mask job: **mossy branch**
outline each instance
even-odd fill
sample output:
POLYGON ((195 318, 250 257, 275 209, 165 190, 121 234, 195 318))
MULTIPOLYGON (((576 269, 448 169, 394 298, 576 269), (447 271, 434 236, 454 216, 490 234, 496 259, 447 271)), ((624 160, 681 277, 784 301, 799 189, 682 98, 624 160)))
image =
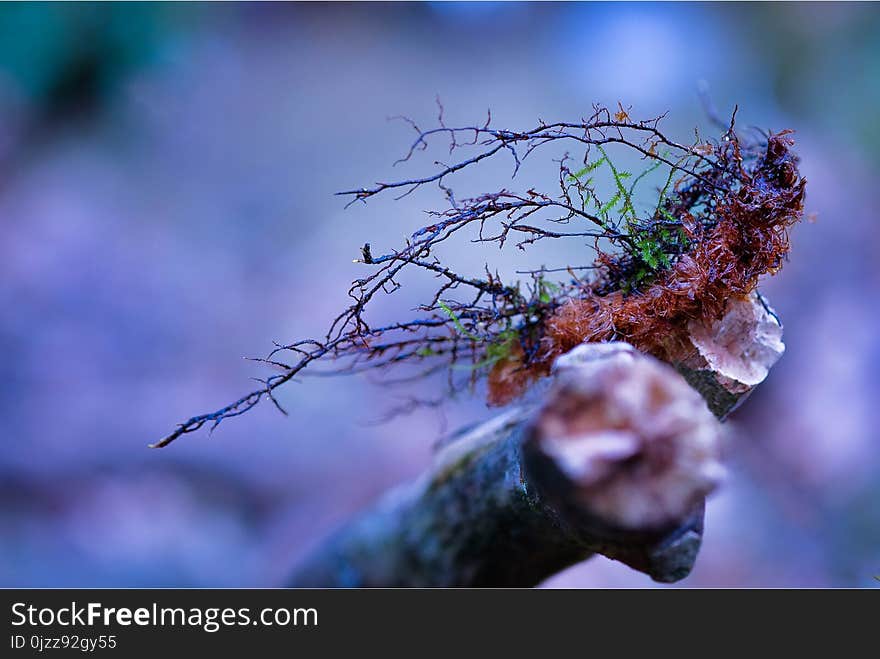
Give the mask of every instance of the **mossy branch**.
POLYGON ((686 327, 693 318, 709 324, 724 313, 726 300, 753 294, 761 275, 777 271, 789 250, 788 229, 802 217, 805 181, 800 177, 788 130, 761 141, 747 141, 736 133, 733 119, 718 141, 678 143, 659 130, 662 117, 636 122, 622 106, 616 113, 596 105, 591 115, 576 122, 543 122, 523 132, 491 128, 489 117, 483 125, 447 127, 441 104, 438 127, 424 131, 407 119, 418 136, 400 162, 407 162, 439 135, 449 139, 450 153, 470 153, 451 164, 442 164, 430 175, 341 192, 352 205, 388 191, 403 197, 431 183, 441 188, 449 207, 428 213, 428 222, 414 231, 399 248, 375 255, 369 243, 360 248, 360 262, 371 272, 353 282, 348 292, 354 302, 335 318, 324 337, 277 345, 261 362, 279 371, 261 381, 263 386, 217 411, 189 418, 153 447, 166 446, 181 436, 242 414, 266 398, 283 411, 273 392, 317 362, 333 365, 321 372, 343 374, 395 367, 410 368, 415 376, 446 370, 451 391, 471 387, 486 376, 490 404, 505 404, 523 393, 536 379, 547 374, 554 359, 581 342, 625 341, 670 363, 693 350, 686 327), (442 262, 442 249, 449 243, 468 235, 477 246, 514 244, 519 250, 544 240, 576 240, 585 244, 593 260, 525 271, 526 280, 505 281, 487 266, 482 277, 458 274, 442 262), (502 155, 512 157, 514 176, 526 159, 553 146, 582 149, 581 166, 567 153, 555 162, 560 188, 553 194, 530 187, 518 192, 504 188, 468 199, 458 199, 448 183, 453 176, 502 155), (412 270, 428 272, 440 282, 432 297, 419 307, 422 316, 377 327, 370 323, 367 313, 375 297, 399 291, 403 273, 412 270), (668 169, 664 183, 641 216, 635 199, 636 185, 660 168, 668 169), (612 160, 612 149, 628 150, 646 161, 646 167, 635 177, 612 160), (608 170, 615 190, 610 199, 602 199, 593 179, 608 170))

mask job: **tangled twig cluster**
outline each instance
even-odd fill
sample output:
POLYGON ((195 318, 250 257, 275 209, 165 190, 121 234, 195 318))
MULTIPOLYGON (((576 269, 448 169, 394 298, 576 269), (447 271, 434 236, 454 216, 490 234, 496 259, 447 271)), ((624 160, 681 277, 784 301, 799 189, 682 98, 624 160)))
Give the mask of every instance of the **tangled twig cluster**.
POLYGON ((283 411, 272 392, 317 361, 331 361, 333 373, 354 373, 406 363, 417 365, 416 377, 446 370, 452 390, 471 384, 488 373, 489 403, 504 404, 521 393, 534 379, 547 372, 554 357, 583 341, 624 340, 665 360, 689 348, 685 327, 691 319, 710 321, 722 315, 728 297, 748 295, 756 286, 759 275, 776 271, 789 250, 788 228, 802 216, 805 180, 799 176, 789 131, 746 140, 735 132, 735 113, 719 140, 677 143, 660 131, 662 117, 636 122, 622 106, 615 112, 600 106, 579 122, 542 122, 526 132, 491 128, 491 114, 481 126, 447 127, 441 105, 437 127, 425 131, 406 119, 418 136, 400 162, 405 162, 439 136, 448 138, 450 154, 466 149, 476 152, 427 176, 341 192, 352 205, 388 191, 403 197, 428 184, 438 184, 449 204, 445 210, 429 212, 429 223, 412 233, 401 248, 375 256, 369 243, 362 247, 359 262, 374 269, 370 274, 353 282, 348 294, 354 302, 333 321, 325 337, 278 345, 262 362, 280 371, 262 381, 263 386, 216 412, 191 418, 154 446, 165 446, 182 435, 244 413, 266 397, 283 411), (526 281, 506 282, 487 266, 479 278, 458 274, 441 262, 436 248, 469 230, 473 242, 504 245, 511 241, 519 250, 548 239, 587 242, 594 257, 591 262, 525 271, 526 281), (511 158, 515 176, 525 159, 553 144, 574 146, 584 152, 579 162, 567 154, 557 161, 559 186, 552 194, 531 188, 519 192, 506 189, 458 200, 447 182, 454 174, 500 155, 511 158), (419 307, 420 318, 372 327, 365 315, 376 295, 398 291, 401 271, 417 267, 441 280, 432 298, 419 307), (637 184, 657 169, 666 172, 656 197, 644 212, 635 201, 637 184), (647 165, 636 175, 617 167, 609 153, 612 148, 631 150, 647 165), (594 180, 603 172, 611 182, 612 196, 603 199, 594 180), (550 274, 562 272, 567 279, 551 279, 550 274))

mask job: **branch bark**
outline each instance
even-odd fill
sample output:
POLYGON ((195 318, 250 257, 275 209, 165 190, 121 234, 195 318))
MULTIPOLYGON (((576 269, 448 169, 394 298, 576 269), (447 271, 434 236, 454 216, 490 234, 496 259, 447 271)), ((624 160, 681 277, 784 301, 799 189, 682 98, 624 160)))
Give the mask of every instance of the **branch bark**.
POLYGON ((778 319, 760 297, 730 301, 725 317, 711 327, 691 327, 695 351, 670 367, 622 343, 584 344, 556 360, 552 384, 538 403, 514 408, 443 443, 429 469, 419 479, 390 491, 377 505, 337 532, 296 570, 288 585, 302 587, 532 586, 563 569, 597 553, 618 560, 662 583, 684 578, 693 566, 702 540, 704 499, 721 480, 719 418, 725 417, 764 376, 782 351, 778 319))

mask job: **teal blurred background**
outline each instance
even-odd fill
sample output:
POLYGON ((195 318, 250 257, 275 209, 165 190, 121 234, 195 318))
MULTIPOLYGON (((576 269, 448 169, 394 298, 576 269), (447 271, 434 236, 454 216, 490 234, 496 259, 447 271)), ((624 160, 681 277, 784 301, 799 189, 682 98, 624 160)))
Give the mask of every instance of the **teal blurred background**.
MULTIPOLYGON (((282 391, 289 419, 266 406, 159 452, 145 448, 179 421, 236 399, 264 371, 241 356, 262 356, 273 342, 320 334, 345 303, 348 282, 362 273, 351 261, 364 241, 388 249, 421 222, 421 211, 443 203, 436 192, 345 209, 332 192, 431 167, 428 155, 400 172, 390 166, 412 140, 406 126, 385 117, 404 113, 427 125, 435 119, 435 95, 442 97, 449 123, 480 123, 491 106, 495 125, 513 129, 585 115, 593 102, 630 105, 638 118, 668 112, 667 132, 688 141, 695 125, 712 134, 695 92, 704 83, 723 115, 740 105, 739 122, 777 130, 794 127, 815 221, 795 228, 791 263, 761 286, 785 322, 787 353, 766 382, 731 419, 730 479, 709 504, 704 550, 685 586, 876 586, 880 567, 880 444, 875 413, 880 394, 878 175, 880 168, 880 5, 867 3, 505 4, 17 4, 0 4, 0 437, 0 586, 268 586, 280 584, 293 563, 337 524, 394 484, 418 473, 429 460, 431 444, 443 430, 490 415, 479 396, 378 425, 376 412, 394 405, 396 394, 363 377, 305 380, 282 391)), ((552 586, 652 586, 647 578, 605 559, 595 559, 549 580, 552 586)), ((492 169, 462 185, 498 185, 492 169)), ((519 265, 516 254, 498 254, 502 266, 519 265)), ((407 311, 390 297, 382 313, 407 311)), ((437 392, 439 382, 424 382, 423 392, 437 392)))

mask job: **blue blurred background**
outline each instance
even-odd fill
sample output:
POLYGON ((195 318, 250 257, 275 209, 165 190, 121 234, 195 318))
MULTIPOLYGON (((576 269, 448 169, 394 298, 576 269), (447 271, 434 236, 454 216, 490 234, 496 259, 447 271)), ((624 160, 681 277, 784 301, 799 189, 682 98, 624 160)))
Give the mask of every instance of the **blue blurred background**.
MULTIPOLYGON (((163 451, 145 448, 184 418, 214 409, 245 392, 266 371, 240 357, 264 355, 273 342, 320 334, 346 302, 347 283, 364 272, 351 262, 365 241, 385 250, 422 222, 421 211, 443 203, 436 191, 344 209, 332 192, 431 167, 430 154, 403 171, 390 166, 412 140, 408 127, 385 117, 403 113, 426 125, 436 119, 435 94, 443 98, 448 123, 480 123, 491 106, 497 127, 526 128, 542 119, 578 119, 596 102, 630 105, 638 118, 670 111, 666 130, 686 142, 697 124, 712 133, 695 93, 703 80, 723 114, 740 104, 740 123, 795 130, 815 222, 796 227, 790 264, 761 287, 785 321, 787 353, 766 382, 731 420, 730 479, 709 504, 704 550, 685 586, 873 586, 880 571, 880 444, 876 418, 880 389, 878 174, 880 167, 880 6, 873 4, 250 4, 77 5, 5 4, 0 8, 0 431, 0 586, 270 586, 280 584, 293 563, 334 527, 388 488, 424 469, 439 433, 490 414, 478 395, 382 424, 375 421, 397 396, 369 378, 307 379, 280 392, 289 419, 265 404, 207 434, 189 435, 163 451)), ((549 580, 552 586, 652 586, 647 578, 611 561, 596 558, 549 580)), ((388 314, 407 310, 392 297, 382 302, 388 314)))

